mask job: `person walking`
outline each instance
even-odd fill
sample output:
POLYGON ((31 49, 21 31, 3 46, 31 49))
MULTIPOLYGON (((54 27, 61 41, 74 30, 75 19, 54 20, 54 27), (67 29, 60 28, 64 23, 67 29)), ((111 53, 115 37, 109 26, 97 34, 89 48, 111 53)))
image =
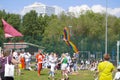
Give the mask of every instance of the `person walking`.
POLYGON ((38 72, 38 76, 40 76, 41 68, 42 70, 42 65, 44 57, 44 55, 43 55, 41 50, 39 50, 37 55, 36 56, 37 66, 38 70, 37 68, 38 72))
POLYGON ((62 76, 62 79, 60 80, 69 80, 68 72, 67 69, 67 65, 68 61, 65 54, 63 52, 62 57, 60 64, 61 63, 62 76), (66 77, 66 78, 65 79, 65 77, 66 77))
POLYGON ((28 70, 32 70, 32 68, 30 66, 31 58, 31 54, 28 52, 26 52, 25 57, 25 62, 27 71, 28 70))
POLYGON ((96 74, 98 74, 98 80, 113 80, 112 73, 114 69, 115 69, 113 64, 109 61, 110 57, 110 55, 108 54, 104 54, 103 58, 104 56, 104 61, 100 62, 98 65, 97 69, 96 74))
POLYGON ((52 80, 56 80, 54 79, 55 77, 54 78, 55 74, 55 68, 57 60, 56 53, 51 53, 51 56, 49 57, 50 67, 51 65, 49 74, 48 78, 49 80, 52 76, 52 80))

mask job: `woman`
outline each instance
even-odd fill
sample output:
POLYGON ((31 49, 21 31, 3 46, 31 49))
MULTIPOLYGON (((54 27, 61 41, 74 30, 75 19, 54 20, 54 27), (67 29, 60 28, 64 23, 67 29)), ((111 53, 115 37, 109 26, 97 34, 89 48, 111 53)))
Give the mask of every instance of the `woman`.
POLYGON ((110 57, 110 55, 108 54, 104 54, 104 61, 103 61, 98 64, 97 73, 99 73, 98 78, 98 80, 112 80, 113 78, 112 77, 112 73, 114 69, 114 65, 109 61, 110 57))
POLYGON ((69 80, 69 78, 67 70, 67 65, 68 61, 65 54, 62 54, 62 58, 60 63, 61 63, 62 76, 62 80, 65 80, 63 79, 68 80, 69 80), (66 75, 66 79, 65 77, 66 75))
POLYGON ((4 76, 5 70, 5 65, 7 62, 7 56, 8 58, 8 63, 11 64, 9 63, 15 64, 19 63, 19 62, 15 60, 11 54, 10 55, 11 51, 9 50, 4 50, 2 56, 1 55, 0 59, 2 62, 2 68, 0 70, 0 75, 2 80, 14 80, 14 78, 12 77, 6 77, 4 76))
POLYGON ((37 66, 38 70, 37 68, 38 72, 38 76, 40 76, 41 73, 43 60, 45 56, 42 54, 42 50, 39 50, 37 55, 36 56, 37 66))

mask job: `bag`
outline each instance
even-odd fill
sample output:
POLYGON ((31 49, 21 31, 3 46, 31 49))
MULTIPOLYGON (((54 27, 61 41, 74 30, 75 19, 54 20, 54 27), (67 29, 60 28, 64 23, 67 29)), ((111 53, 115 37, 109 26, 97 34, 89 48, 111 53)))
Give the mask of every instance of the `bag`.
POLYGON ((4 76, 7 77, 14 77, 14 65, 8 63, 8 56, 7 58, 7 64, 5 64, 5 72, 4 76))

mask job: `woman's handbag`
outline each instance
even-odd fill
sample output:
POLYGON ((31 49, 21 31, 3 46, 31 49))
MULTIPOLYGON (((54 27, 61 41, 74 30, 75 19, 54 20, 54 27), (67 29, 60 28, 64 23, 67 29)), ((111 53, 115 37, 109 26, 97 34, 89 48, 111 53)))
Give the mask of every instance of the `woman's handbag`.
POLYGON ((7 58, 7 64, 5 64, 5 72, 4 76, 7 77, 14 77, 14 65, 8 63, 8 56, 7 58))

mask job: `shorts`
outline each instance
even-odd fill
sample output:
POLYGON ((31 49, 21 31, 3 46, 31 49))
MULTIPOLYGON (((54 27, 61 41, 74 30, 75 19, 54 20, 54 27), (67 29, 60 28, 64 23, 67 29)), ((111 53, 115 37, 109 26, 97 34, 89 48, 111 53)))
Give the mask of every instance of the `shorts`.
POLYGON ((67 66, 67 64, 62 64, 61 66, 61 70, 66 70, 67 66))

